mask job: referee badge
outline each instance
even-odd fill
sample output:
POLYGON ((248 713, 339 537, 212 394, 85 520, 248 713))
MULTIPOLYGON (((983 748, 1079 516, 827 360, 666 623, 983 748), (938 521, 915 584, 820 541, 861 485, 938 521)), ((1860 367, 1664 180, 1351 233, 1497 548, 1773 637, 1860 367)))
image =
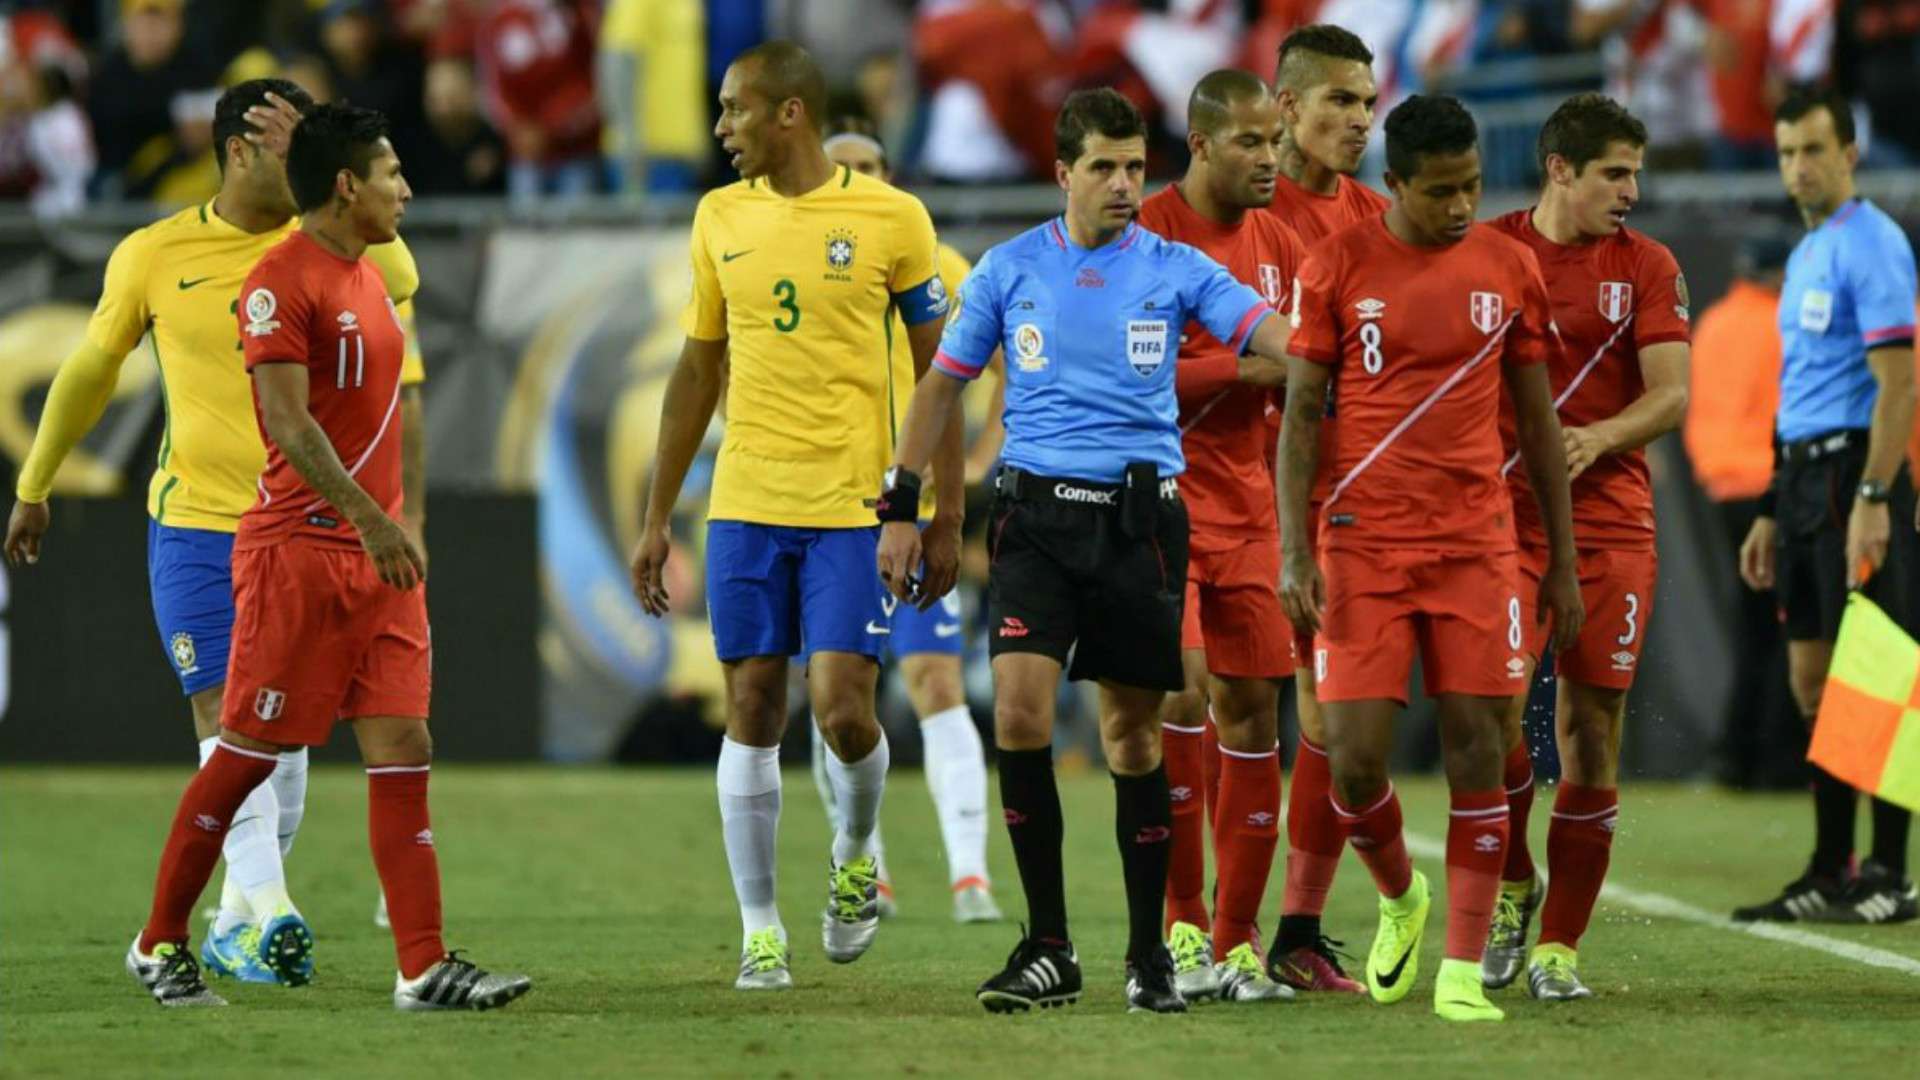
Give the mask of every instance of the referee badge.
POLYGON ((1162 366, 1166 359, 1168 323, 1161 320, 1130 320, 1127 325, 1127 344, 1128 362, 1141 378, 1151 378, 1162 366))

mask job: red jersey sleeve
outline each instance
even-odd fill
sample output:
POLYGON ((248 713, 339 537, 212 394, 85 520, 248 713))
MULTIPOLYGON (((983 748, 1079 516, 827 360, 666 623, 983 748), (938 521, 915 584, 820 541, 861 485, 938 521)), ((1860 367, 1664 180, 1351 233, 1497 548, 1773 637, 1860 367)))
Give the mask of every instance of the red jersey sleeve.
POLYGON ((1330 260, 1317 252, 1305 258, 1295 279, 1289 311, 1292 333, 1289 343, 1290 354, 1320 365, 1335 365, 1339 360, 1340 334, 1336 271, 1330 260))
POLYGON ((310 363, 313 302, 304 289, 296 260, 270 256, 255 267, 243 286, 238 313, 245 365, 249 372, 260 363, 283 362, 310 363))
POLYGON ((1553 321, 1551 305, 1542 273, 1537 258, 1531 250, 1519 248, 1523 261, 1520 271, 1520 309, 1503 348, 1504 363, 1511 367, 1545 363, 1557 356, 1561 348, 1559 333, 1553 321))
POLYGON ((1670 342, 1684 342, 1690 340, 1690 297, 1684 277, 1672 253, 1663 245, 1648 240, 1642 247, 1637 269, 1634 339, 1638 350, 1670 342))

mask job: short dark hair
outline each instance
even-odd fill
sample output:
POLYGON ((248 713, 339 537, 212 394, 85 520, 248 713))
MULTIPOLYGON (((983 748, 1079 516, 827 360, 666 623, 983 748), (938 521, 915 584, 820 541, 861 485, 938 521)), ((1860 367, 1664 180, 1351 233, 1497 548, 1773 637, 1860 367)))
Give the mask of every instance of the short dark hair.
POLYGON ((1344 28, 1333 24, 1319 23, 1299 27, 1287 35, 1278 49, 1274 82, 1276 86, 1300 92, 1311 88, 1324 78, 1324 60, 1344 60, 1358 62, 1371 67, 1375 55, 1358 36, 1344 28))
POLYGON ((799 99, 803 106, 809 123, 817 133, 822 131, 828 119, 829 99, 827 79, 818 63, 806 49, 790 40, 771 40, 755 46, 740 54, 734 61, 735 65, 754 64, 753 86, 777 105, 791 99, 799 99))
POLYGON ((1243 101, 1264 99, 1271 95, 1271 88, 1255 75, 1240 69, 1220 69, 1209 73, 1198 82, 1191 93, 1187 108, 1188 129, 1211 135, 1219 134, 1226 125, 1233 106, 1243 101))
POLYGON ((1385 122, 1387 168, 1403 182, 1418 174, 1421 157, 1464 153, 1477 147, 1477 127, 1472 116, 1458 99, 1445 95, 1413 95, 1394 108, 1385 122))
POLYGON ((1802 86, 1791 90, 1775 110, 1774 117, 1776 123, 1792 123, 1798 121, 1816 109, 1824 107, 1831 116, 1836 136, 1841 146, 1855 145, 1856 130, 1850 102, 1846 96, 1837 90, 1802 86))
POLYGON ((325 206, 332 197, 339 172, 348 168, 359 178, 367 178, 372 161, 378 154, 378 144, 390 134, 387 118, 377 111, 343 103, 315 105, 293 130, 287 163, 288 180, 298 208, 305 213, 325 206))
POLYGON ((1590 163, 1604 156, 1609 146, 1617 141, 1642 149, 1648 143, 1648 133, 1644 124, 1617 101, 1601 93, 1588 92, 1575 95, 1564 102, 1551 114, 1538 135, 1536 151, 1538 164, 1544 175, 1548 156, 1557 154, 1569 162, 1577 176, 1590 163))
POLYGON ((247 111, 257 106, 268 107, 267 94, 274 94, 287 101, 303 114, 312 109, 314 101, 310 94, 296 83, 282 78, 261 78, 241 82, 225 91, 216 103, 212 127, 213 141, 219 171, 223 174, 227 164, 226 146, 229 139, 244 136, 257 130, 246 118, 247 111))
POLYGON ((1059 161, 1070 166, 1084 153, 1087 136, 1094 133, 1115 140, 1146 136, 1145 123, 1136 107, 1123 95, 1110 87, 1076 90, 1066 98, 1057 116, 1055 127, 1056 156, 1059 161))

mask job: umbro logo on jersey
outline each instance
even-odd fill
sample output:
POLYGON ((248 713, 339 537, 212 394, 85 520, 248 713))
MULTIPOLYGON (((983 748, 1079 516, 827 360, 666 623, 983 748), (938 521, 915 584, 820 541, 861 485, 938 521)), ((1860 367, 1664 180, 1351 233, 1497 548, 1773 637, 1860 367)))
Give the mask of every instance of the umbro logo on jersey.
POLYGON ((1630 670, 1634 665, 1636 658, 1634 654, 1624 649, 1611 655, 1614 670, 1630 670))
POLYGON ((185 291, 193 288, 198 285, 206 282, 212 280, 211 276, 192 279, 181 278, 178 282, 178 287, 180 291, 185 291))
POLYGON ((723 263, 728 263, 752 253, 758 249, 747 249, 739 252, 723 252, 722 259, 723 263))
POLYGON ((1502 841, 1498 834, 1486 833, 1475 838, 1474 843, 1476 850, 1482 853, 1492 853, 1498 851, 1502 845, 1502 841))
POLYGON ((1506 666, 1508 677, 1517 679, 1524 676, 1526 665, 1524 660, 1516 655, 1508 661, 1506 666))
POLYGON ((1357 318, 1364 320, 1376 320, 1384 317, 1387 302, 1376 298, 1366 298, 1354 304, 1357 318))

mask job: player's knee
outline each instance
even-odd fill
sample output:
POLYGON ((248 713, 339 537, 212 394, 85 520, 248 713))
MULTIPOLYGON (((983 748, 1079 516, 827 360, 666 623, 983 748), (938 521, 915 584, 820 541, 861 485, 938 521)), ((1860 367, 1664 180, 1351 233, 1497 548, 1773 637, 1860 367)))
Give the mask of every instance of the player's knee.
POLYGON ((430 730, 425 722, 405 725, 392 733, 389 742, 393 759, 411 762, 428 762, 432 759, 433 745, 430 730))
POLYGON ((925 718, 965 703, 958 659, 943 656, 914 658, 902 663, 902 672, 908 695, 918 716, 925 718))
POLYGON ((996 745, 1002 749, 1032 749, 1051 743, 1052 713, 1044 705, 1015 700, 1000 700, 995 704, 994 721, 996 745))
POLYGON ((1114 773, 1125 776, 1137 776, 1150 772, 1161 763, 1161 743, 1157 723, 1110 723, 1103 726, 1103 747, 1109 767, 1114 773))
POLYGON ((1336 761, 1331 761, 1331 784, 1335 795, 1343 806, 1354 808, 1369 806, 1378 801, 1387 791, 1390 783, 1385 761, 1336 761))
POLYGON ((1189 687, 1179 692, 1167 695, 1161 707, 1160 718, 1163 723, 1183 727, 1200 727, 1206 720, 1206 698, 1198 687, 1189 687))

